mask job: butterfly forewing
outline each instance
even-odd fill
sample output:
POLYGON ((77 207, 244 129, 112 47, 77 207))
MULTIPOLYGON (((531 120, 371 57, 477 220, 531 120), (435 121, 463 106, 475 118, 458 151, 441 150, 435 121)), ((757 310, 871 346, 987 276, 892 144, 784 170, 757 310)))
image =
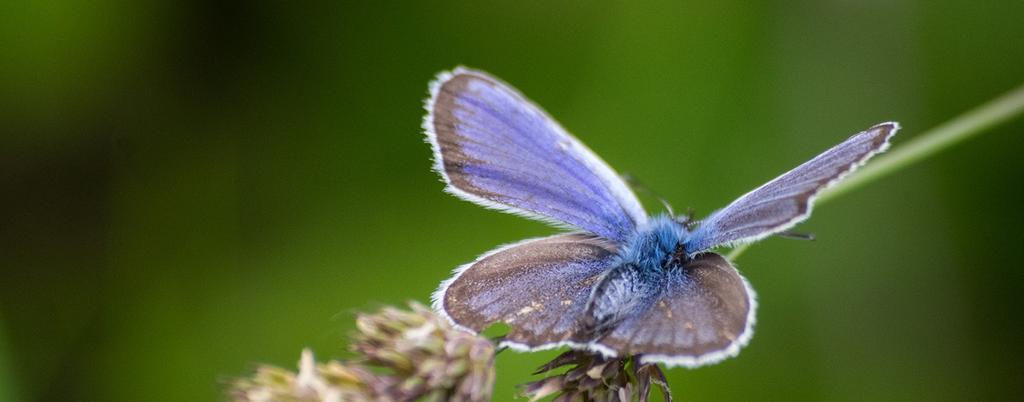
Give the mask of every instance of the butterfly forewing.
POLYGON ((721 245, 729 245, 757 240, 772 234, 786 230, 809 216, 814 197, 824 189, 840 180, 876 154, 885 150, 889 144, 889 140, 899 129, 899 124, 891 122, 877 125, 852 137, 803 164, 739 198, 724 208, 712 214, 702 222, 686 243, 686 252, 695 253, 721 245))
POLYGON ((615 172, 583 144, 568 133, 544 112, 512 88, 483 72, 459 68, 451 73, 443 73, 431 87, 431 98, 427 101, 428 115, 423 125, 435 152, 435 168, 449 185, 449 191, 462 198, 487 206, 558 224, 579 228, 612 240, 623 240, 646 221, 647 216, 637 198, 615 172))

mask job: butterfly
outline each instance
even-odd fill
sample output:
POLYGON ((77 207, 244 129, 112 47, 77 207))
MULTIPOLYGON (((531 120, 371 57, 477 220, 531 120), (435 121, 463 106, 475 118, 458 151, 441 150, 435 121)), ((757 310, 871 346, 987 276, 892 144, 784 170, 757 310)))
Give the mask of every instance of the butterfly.
POLYGON ((541 109, 509 85, 484 72, 461 67, 442 73, 430 84, 423 127, 434 154, 434 169, 442 176, 448 193, 483 206, 550 223, 573 231, 501 246, 458 268, 433 294, 433 308, 458 328, 477 333, 499 322, 509 327, 500 345, 525 352, 566 346, 611 357, 639 356, 642 362, 691 367, 714 363, 735 355, 752 338, 756 307, 755 291, 726 258, 711 249, 748 243, 785 231, 809 217, 814 197, 887 148, 900 126, 895 122, 881 123, 851 137, 805 163, 742 196, 698 222, 666 214, 649 216, 621 176, 541 109))

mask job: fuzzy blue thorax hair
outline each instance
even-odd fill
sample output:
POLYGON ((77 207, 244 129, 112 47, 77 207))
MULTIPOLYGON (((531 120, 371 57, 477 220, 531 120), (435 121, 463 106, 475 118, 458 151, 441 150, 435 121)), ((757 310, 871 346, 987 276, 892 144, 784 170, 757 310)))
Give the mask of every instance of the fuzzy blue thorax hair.
POLYGON ((639 230, 632 238, 628 240, 621 254, 622 263, 634 263, 645 268, 661 268, 676 251, 677 247, 688 237, 689 233, 683 224, 664 214, 660 214, 650 219, 647 225, 639 230))

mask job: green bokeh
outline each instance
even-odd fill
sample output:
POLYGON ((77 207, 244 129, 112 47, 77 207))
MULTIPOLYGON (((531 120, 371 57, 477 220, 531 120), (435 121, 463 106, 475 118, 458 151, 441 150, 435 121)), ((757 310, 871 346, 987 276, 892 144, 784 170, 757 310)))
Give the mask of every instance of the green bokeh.
MULTIPOLYGON (((43 2, 17 0, 0 6, 0 122, 0 396, 33 400, 216 400, 226 379, 246 374, 259 361, 293 368, 302 347, 312 347, 320 358, 345 357, 344 334, 352 329, 352 312, 413 299, 424 301, 452 268, 499 244, 554 232, 541 224, 485 210, 443 194, 419 127, 427 83, 436 72, 460 64, 485 69, 517 86, 618 169, 638 177, 682 209, 693 207, 701 216, 846 137, 879 121, 898 120, 905 126, 895 145, 1024 81, 1024 2, 909 1, 584 3, 346 3, 117 1, 43 2)), ((750 250, 737 263, 761 296, 757 334, 739 357, 708 368, 669 371, 673 388, 684 400, 1009 400, 1024 394, 1024 322, 1017 297, 1024 286, 1023 121, 1019 120, 824 206, 800 229, 818 234, 815 243, 770 239, 750 250)), ((553 354, 501 354, 495 400, 508 400, 531 370, 553 354)))

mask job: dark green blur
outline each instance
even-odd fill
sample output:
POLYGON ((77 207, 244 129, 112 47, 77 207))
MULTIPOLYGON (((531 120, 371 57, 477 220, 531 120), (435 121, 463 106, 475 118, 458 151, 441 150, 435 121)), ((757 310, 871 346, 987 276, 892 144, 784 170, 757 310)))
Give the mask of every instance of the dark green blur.
MULTIPOLYGON (((409 3, 136 1, 118 0, 48 2, 15 0, 0 5, 0 262, 0 400, 217 400, 227 379, 248 373, 257 361, 293 368, 303 347, 312 347, 321 358, 346 357, 345 335, 353 326, 353 312, 412 299, 424 301, 451 269, 500 244, 555 232, 541 224, 490 211, 443 194, 420 129, 426 85, 436 72, 461 64, 486 70, 519 87, 617 169, 635 175, 684 210, 705 214, 863 128, 890 119, 904 124, 894 146, 1024 81, 1024 1, 894 1, 625 3, 409 3)), ((761 296, 755 337, 738 358, 697 370, 673 369, 668 373, 677 397, 687 400, 1008 400, 1024 395, 1024 319, 1018 298, 1024 288, 1024 138, 1024 120, 1018 120, 822 207, 799 230, 817 234, 814 243, 774 238, 760 243, 736 262, 761 296)), ((552 353, 526 355, 506 352, 499 355, 497 400, 507 400, 552 353)))

